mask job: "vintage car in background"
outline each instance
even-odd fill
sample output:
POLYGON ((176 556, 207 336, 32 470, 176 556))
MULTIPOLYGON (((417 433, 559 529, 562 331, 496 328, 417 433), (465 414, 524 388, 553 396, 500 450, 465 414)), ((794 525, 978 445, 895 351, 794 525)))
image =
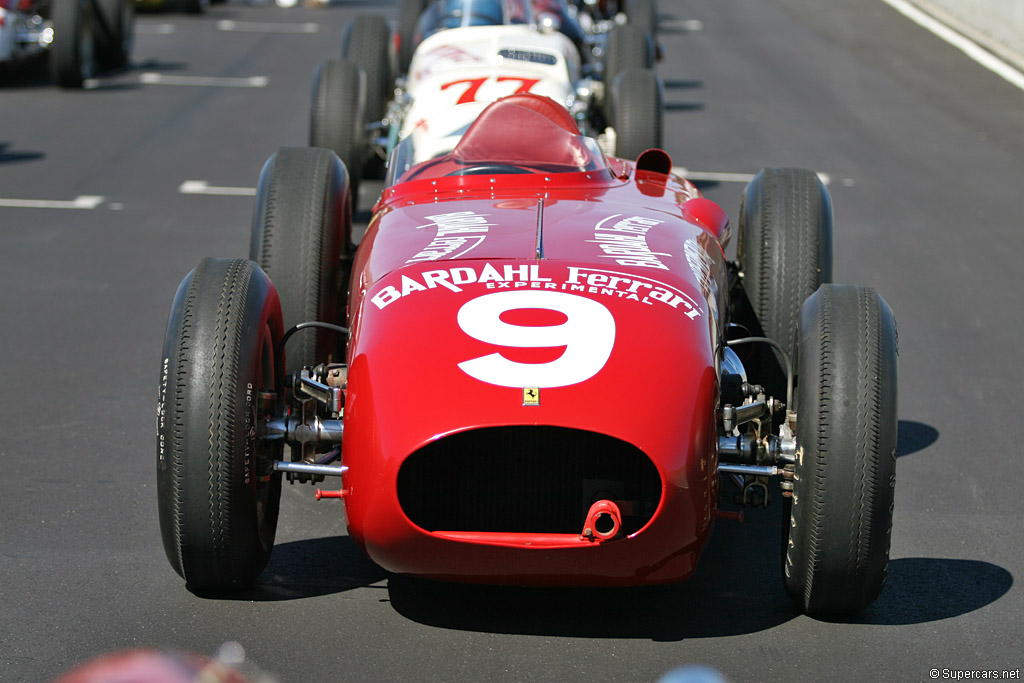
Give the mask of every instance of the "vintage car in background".
POLYGON ((260 177, 248 259, 205 259, 182 281, 171 306, 160 374, 157 449, 159 511, 166 557, 194 592, 244 590, 256 581, 271 555, 283 482, 338 481, 315 496, 343 500, 349 535, 375 562, 390 572, 438 580, 516 585, 606 586, 675 583, 691 575, 723 509, 721 486, 735 487, 741 503, 757 507, 782 502, 784 585, 803 611, 812 614, 856 613, 879 595, 887 570, 895 476, 897 370, 895 321, 885 301, 871 288, 831 284, 832 214, 828 191, 812 171, 766 168, 747 186, 741 211, 736 262, 725 259, 732 232, 725 211, 676 175, 665 151, 648 149, 633 160, 606 156, 561 104, 535 94, 516 94, 485 106, 449 154, 436 155, 409 135, 393 149, 385 188, 357 250, 352 247, 350 176, 335 154, 323 148, 281 148, 267 163, 260 177))
POLYGON ((51 74, 55 82, 62 87, 80 88, 100 69, 118 68, 126 64, 130 56, 134 33, 134 0, 0 0, 0 72, 11 72, 26 68, 48 57, 51 74))
POLYGON ((662 146, 662 84, 654 69, 655 49, 652 35, 630 23, 605 25, 606 32, 583 37, 582 31, 566 33, 557 29, 568 25, 551 19, 553 13, 537 13, 529 0, 435 0, 423 7, 412 38, 392 33, 383 16, 359 15, 345 29, 341 60, 327 60, 315 73, 311 110, 310 145, 334 150, 350 170, 355 185, 363 173, 379 174, 382 163, 399 141, 410 135, 418 136, 417 147, 438 154, 449 152, 484 105, 506 95, 528 93, 548 96, 569 110, 581 132, 597 139, 609 153, 632 158, 645 149, 662 146), (401 56, 411 41, 415 48, 407 62, 401 56), (479 103, 479 107, 453 109, 455 104, 479 103), (433 115, 443 110, 450 114, 442 121, 433 115), (615 107, 616 98, 630 106, 615 107))

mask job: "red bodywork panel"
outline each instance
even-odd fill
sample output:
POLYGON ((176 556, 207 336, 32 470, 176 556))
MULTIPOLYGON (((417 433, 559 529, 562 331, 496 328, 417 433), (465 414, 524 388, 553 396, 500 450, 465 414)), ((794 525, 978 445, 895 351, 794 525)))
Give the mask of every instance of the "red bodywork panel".
MULTIPOLYGON (((343 480, 349 533, 379 565, 392 572, 452 580, 512 584, 628 585, 679 581, 689 575, 710 532, 716 501, 718 375, 716 353, 725 316, 726 271, 722 245, 729 238, 726 214, 678 177, 635 170, 633 164, 611 159, 611 166, 588 172, 421 178, 386 189, 356 256, 349 303, 350 343, 343 452, 348 471, 343 480), (461 490, 447 517, 409 511, 421 500, 446 499, 445 491, 479 475, 456 470, 441 474, 434 465, 448 444, 469 443, 473 432, 521 438, 531 429, 550 429, 562 445, 601 439, 657 472, 653 497, 618 502, 624 520, 635 514, 634 527, 607 539, 583 535, 588 500, 580 502, 579 528, 518 530, 496 521, 488 528, 446 528, 473 496, 461 490), (401 474, 416 453, 432 483, 401 474), (411 515, 439 526, 430 530, 410 519, 411 515)), ((545 460, 530 447, 496 443, 509 484, 477 480, 478 489, 499 491, 531 517, 530 482, 547 477, 545 460)), ((451 457, 475 470, 481 458, 500 457, 485 448, 451 457)), ((583 482, 582 487, 619 486, 597 479, 583 482)), ((552 467, 562 456, 561 451, 550 453, 552 467)))

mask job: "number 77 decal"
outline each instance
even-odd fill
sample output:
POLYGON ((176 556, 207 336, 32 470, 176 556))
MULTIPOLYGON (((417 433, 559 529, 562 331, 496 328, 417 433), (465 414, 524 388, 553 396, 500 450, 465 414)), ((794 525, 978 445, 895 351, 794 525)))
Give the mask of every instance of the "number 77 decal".
MULTIPOLYGON (((466 89, 456 102, 462 104, 475 102, 478 91, 491 76, 477 78, 463 79, 449 82, 441 85, 440 89, 444 91, 453 86, 466 84, 466 89)), ((519 87, 509 94, 525 94, 531 92, 531 89, 542 79, 536 78, 527 78, 515 76, 500 76, 494 78, 494 82, 512 82, 519 83, 519 87)))

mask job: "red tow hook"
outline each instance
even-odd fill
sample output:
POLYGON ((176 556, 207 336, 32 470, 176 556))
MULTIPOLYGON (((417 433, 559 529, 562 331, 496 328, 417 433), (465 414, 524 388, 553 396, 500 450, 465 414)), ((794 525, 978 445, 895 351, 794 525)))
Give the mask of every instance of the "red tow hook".
POLYGON ((734 520, 740 523, 744 522, 744 515, 742 511, 730 511, 719 509, 714 509, 714 517, 720 518, 734 520))
POLYGON ((617 504, 610 500, 600 500, 592 504, 588 512, 580 540, 603 542, 612 539, 619 535, 622 524, 622 518, 620 510, 617 504))
POLYGON ((315 489, 315 499, 318 501, 324 498, 331 498, 342 499, 348 495, 348 489, 332 490, 315 489))

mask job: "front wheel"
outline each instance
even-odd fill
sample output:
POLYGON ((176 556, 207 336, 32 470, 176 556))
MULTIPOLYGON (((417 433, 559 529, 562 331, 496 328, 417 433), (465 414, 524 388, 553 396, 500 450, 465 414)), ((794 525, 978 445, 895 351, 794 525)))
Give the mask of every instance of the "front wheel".
POLYGON ((269 559, 276 531, 281 490, 281 475, 272 471, 272 462, 280 457, 280 448, 256 437, 264 411, 261 392, 274 392, 274 357, 283 333, 280 307, 275 289, 265 274, 249 260, 204 259, 183 281, 175 295, 165 340, 158 405, 157 482, 160 524, 165 553, 176 572, 185 579, 190 589, 199 592, 224 592, 245 589, 255 581, 269 559))
POLYGON ((60 87, 69 88, 82 88, 85 82, 94 75, 96 65, 94 21, 91 4, 83 0, 54 0, 51 8, 53 28, 53 41, 50 57, 50 65, 53 78, 60 87))
POLYGON ((785 549, 784 580, 787 591, 807 615, 830 615, 860 612, 880 594, 887 572, 893 514, 897 436, 897 336, 894 316, 885 301, 871 288, 825 284, 806 300, 800 312, 797 408, 797 454, 792 501, 788 508, 788 541, 785 549))

